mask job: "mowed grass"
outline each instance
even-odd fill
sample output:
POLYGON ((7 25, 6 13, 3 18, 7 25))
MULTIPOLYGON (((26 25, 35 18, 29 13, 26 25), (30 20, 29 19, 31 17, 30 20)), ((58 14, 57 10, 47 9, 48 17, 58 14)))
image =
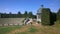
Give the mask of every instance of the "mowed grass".
POLYGON ((11 31, 17 29, 21 28, 21 26, 5 26, 7 27, 4 26, 2 27, 0 27, 0 34, 6 34, 11 31))

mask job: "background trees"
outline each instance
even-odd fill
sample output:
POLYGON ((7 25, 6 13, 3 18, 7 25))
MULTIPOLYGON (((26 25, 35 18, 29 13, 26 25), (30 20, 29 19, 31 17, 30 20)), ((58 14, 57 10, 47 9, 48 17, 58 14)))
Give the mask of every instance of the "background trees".
POLYGON ((60 8, 57 13, 56 25, 59 24, 60 24, 60 8))
POLYGON ((56 13, 52 12, 50 14, 50 22, 51 24, 49 25, 54 25, 56 21, 56 13))
POLYGON ((33 16, 32 12, 29 12, 28 16, 31 18, 33 18, 33 16))
POLYGON ((23 17, 27 18, 28 16, 28 14, 26 10, 25 13, 24 12, 23 17))
POLYGON ((17 18, 22 17, 22 15, 20 11, 18 11, 18 13, 16 17, 19 17, 17 18))
POLYGON ((28 11, 25 11, 24 15, 23 13, 22 15, 20 11, 19 10, 17 14, 12 14, 10 11, 9 14, 3 13, 1 14, 1 18, 25 18, 29 17, 32 18, 36 18, 36 15, 32 15, 34 14, 31 12, 28 13, 28 11))
POLYGON ((57 13, 57 20, 60 20, 60 8, 57 13))

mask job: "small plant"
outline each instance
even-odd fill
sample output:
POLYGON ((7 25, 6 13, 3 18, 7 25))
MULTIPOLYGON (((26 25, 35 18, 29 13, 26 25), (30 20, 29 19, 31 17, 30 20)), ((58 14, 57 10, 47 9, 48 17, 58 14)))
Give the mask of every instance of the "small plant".
POLYGON ((31 27, 30 29, 29 27, 29 32, 33 33, 38 31, 37 30, 37 29, 33 27, 31 27))
POLYGON ((18 34, 27 34, 24 32, 17 32, 19 33, 15 33, 18 34))

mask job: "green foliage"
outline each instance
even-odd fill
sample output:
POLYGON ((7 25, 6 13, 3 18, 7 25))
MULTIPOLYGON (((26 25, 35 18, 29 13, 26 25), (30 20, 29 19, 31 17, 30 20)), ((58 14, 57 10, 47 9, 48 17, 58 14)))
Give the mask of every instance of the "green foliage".
POLYGON ((11 12, 8 14, 13 14, 11 12))
POLYGON ((23 17, 27 18, 28 14, 26 10, 23 16, 23 17))
POLYGON ((43 7, 42 12, 41 18, 42 22, 40 22, 44 25, 49 25, 50 23, 50 9, 48 8, 44 8, 43 7))
POLYGON ((50 14, 50 21, 51 25, 52 25, 56 24, 54 23, 56 20, 56 13, 52 12, 50 14))
POLYGON ((20 11, 17 13, 21 15, 21 12, 20 11))
POLYGON ((57 20, 55 24, 59 25, 58 24, 60 25, 60 20, 57 20))
POLYGON ((57 20, 60 20, 60 8, 57 13, 57 20))
POLYGON ((28 15, 31 19, 33 16, 32 11, 31 13, 30 11, 28 15))
POLYGON ((0 17, 3 18, 25 18, 29 17, 32 18, 36 18, 36 15, 32 15, 34 14, 31 12, 28 13, 26 10, 24 14, 21 14, 21 12, 19 10, 17 14, 13 14, 10 12, 9 14, 3 13, 2 13, 0 17))

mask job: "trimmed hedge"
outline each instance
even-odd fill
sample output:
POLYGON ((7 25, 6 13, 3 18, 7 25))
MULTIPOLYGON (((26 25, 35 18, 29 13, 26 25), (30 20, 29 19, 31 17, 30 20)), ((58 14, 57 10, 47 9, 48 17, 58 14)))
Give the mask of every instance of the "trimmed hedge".
POLYGON ((42 8, 41 20, 42 22, 41 21, 42 25, 50 25, 50 13, 51 13, 49 8, 42 8))

